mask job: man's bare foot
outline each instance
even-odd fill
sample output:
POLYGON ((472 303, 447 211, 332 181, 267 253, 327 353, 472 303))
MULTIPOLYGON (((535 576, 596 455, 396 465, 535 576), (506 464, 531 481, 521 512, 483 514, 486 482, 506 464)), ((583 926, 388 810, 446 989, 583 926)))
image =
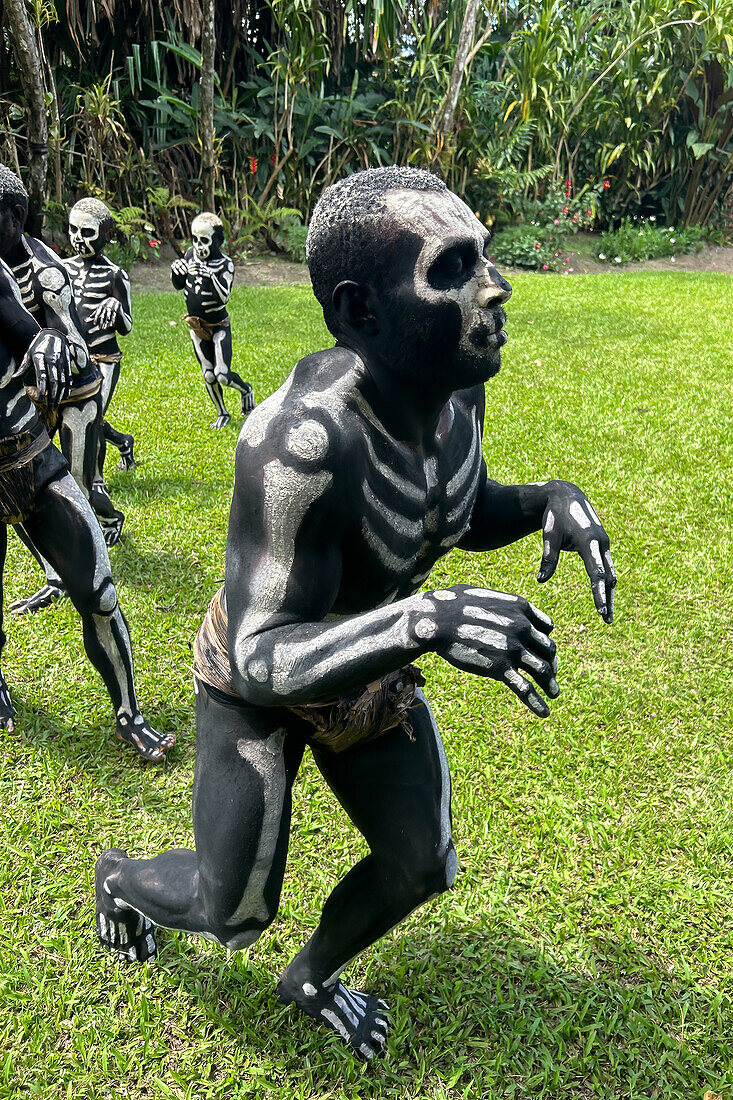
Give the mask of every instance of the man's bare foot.
POLYGON ((286 970, 277 987, 277 998, 284 1004, 294 1004, 311 1018, 335 1031, 361 1058, 368 1061, 384 1052, 389 1028, 386 1003, 372 995, 349 989, 339 979, 329 986, 317 986, 307 981, 301 983, 289 978, 286 970))
POLYGON ((109 881, 120 861, 128 858, 124 850, 110 849, 98 857, 95 868, 96 929, 98 938, 105 948, 122 956, 130 961, 145 961, 156 956, 157 950, 152 922, 115 896, 113 887, 109 881))
POLYGON ((248 382, 244 384, 249 388, 241 394, 241 412, 244 417, 253 411, 255 407, 255 402, 254 393, 252 387, 248 382))
POLYGON ((224 428, 230 421, 230 415, 225 413, 218 416, 216 420, 211 426, 215 429, 219 429, 224 428))
POLYGON ((114 518, 97 516, 102 531, 105 543, 108 548, 114 546, 120 539, 125 517, 123 513, 118 513, 114 518))
POLYGON ((37 612, 50 606, 54 603, 68 596, 61 584, 51 583, 46 583, 39 590, 29 597, 17 600, 10 604, 9 609, 11 613, 18 615, 37 612))
POLYGON ((157 732, 143 717, 140 713, 133 715, 118 711, 115 732, 117 738, 134 746, 143 759, 155 763, 163 761, 168 750, 175 744, 176 738, 175 732, 164 735, 157 732))
POLYGON ((131 434, 127 434, 122 437, 122 441, 119 448, 119 456, 118 469, 123 470, 127 470, 132 469, 137 464, 134 455, 134 438, 131 434))
POLYGON ((14 724, 15 710, 11 700, 9 690, 1 672, 0 674, 0 729, 4 729, 9 732, 13 732, 14 724))

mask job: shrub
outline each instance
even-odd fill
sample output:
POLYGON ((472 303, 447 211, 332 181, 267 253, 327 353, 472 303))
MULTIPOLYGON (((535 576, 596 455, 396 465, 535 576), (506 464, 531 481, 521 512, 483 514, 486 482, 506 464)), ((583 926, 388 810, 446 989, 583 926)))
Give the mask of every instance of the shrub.
POLYGON ((647 220, 634 218, 624 219, 618 229, 604 232, 594 250, 597 259, 610 264, 623 265, 632 262, 691 253, 702 249, 707 235, 703 227, 695 226, 680 228, 658 226, 653 217, 647 220))

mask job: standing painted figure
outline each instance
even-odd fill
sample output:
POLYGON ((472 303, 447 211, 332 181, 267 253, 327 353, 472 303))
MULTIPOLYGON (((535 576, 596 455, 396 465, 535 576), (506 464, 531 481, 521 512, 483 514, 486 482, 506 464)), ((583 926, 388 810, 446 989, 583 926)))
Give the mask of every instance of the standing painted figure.
MULTIPOLYGON (((102 418, 101 375, 90 356, 84 340, 67 270, 55 254, 42 242, 23 233, 27 212, 27 199, 22 183, 15 174, 0 165, 0 199, 4 228, 0 242, 0 256, 9 266, 20 288, 24 305, 40 325, 58 331, 67 338, 70 351, 72 376, 71 389, 48 424, 49 430, 58 427, 60 447, 72 474, 87 498, 91 500, 100 522, 105 524, 105 540, 109 546, 118 540, 124 516, 114 508, 107 495, 93 492, 102 418)), ((50 563, 33 543, 25 527, 19 526, 18 534, 38 559, 46 575, 45 584, 32 596, 15 602, 10 609, 16 613, 33 612, 46 607, 66 593, 61 579, 50 563)))
POLYGON ((232 355, 231 325, 226 305, 230 296, 235 268, 230 258, 222 253, 223 227, 221 220, 214 213, 202 212, 192 223, 192 245, 181 259, 175 260, 171 266, 171 279, 175 288, 184 291, 187 313, 184 319, 188 324, 195 353, 201 366, 207 391, 217 411, 217 418, 212 427, 221 429, 231 420, 223 400, 222 386, 232 387, 241 394, 241 415, 247 415, 255 408, 252 386, 231 369, 232 355))
MULTIPOLYGON (((52 329, 41 329, 23 305, 19 288, 6 264, 0 260, 0 650, 6 643, 2 626, 2 581, 7 545, 7 525, 23 522, 28 537, 57 573, 82 621, 84 646, 88 657, 103 679, 114 707, 116 737, 133 745, 144 759, 160 762, 175 740, 174 735, 161 736, 143 717, 136 698, 130 638, 111 575, 107 549, 90 504, 70 472, 66 460, 51 441, 44 422, 67 394, 71 380, 70 357, 74 350, 67 337, 52 329)), ((0 204, 0 247, 13 226, 12 204, 22 196, 12 190, 20 183, 2 179, 5 197, 12 205, 0 204)), ((6 684, 0 672, 0 728, 12 730, 15 713, 6 684)))
POLYGON ((115 230, 114 218, 106 205, 95 198, 83 198, 74 205, 69 216, 69 240, 77 256, 63 261, 69 272, 82 333, 90 353, 102 376, 102 404, 104 419, 94 485, 105 492, 103 472, 107 441, 119 451, 119 469, 128 470, 135 465, 133 436, 119 431, 109 424, 106 415, 119 379, 122 355, 117 339, 118 335, 128 335, 132 328, 130 281, 124 270, 112 262, 103 252, 115 230))
POLYGON ((485 552, 543 530, 541 582, 553 575, 561 550, 578 551, 587 569, 597 610, 610 623, 615 579, 606 533, 582 490, 565 481, 508 486, 489 479, 482 453, 486 382, 499 371, 509 286, 487 257, 489 235, 467 206, 434 176, 411 168, 381 168, 354 175, 325 190, 314 212, 306 244, 313 287, 337 345, 302 359, 282 387, 255 411, 240 434, 227 546, 225 584, 209 609, 196 641, 197 755, 193 813, 195 850, 171 850, 149 860, 133 860, 117 848, 101 855, 96 868, 97 930, 103 944, 133 960, 155 953, 154 924, 195 932, 235 950, 252 943, 276 916, 288 845, 292 784, 307 744, 327 782, 371 850, 337 885, 325 903, 318 928, 280 977, 278 996, 337 1033, 367 1060, 383 1050, 388 1027, 385 1005, 376 996, 348 988, 338 976, 350 961, 425 901, 452 886, 459 865, 452 839, 449 769, 439 730, 412 661, 431 650, 460 670, 504 683, 531 712, 543 718, 558 690, 551 620, 524 598, 473 584, 421 591, 433 565, 453 547, 485 552))

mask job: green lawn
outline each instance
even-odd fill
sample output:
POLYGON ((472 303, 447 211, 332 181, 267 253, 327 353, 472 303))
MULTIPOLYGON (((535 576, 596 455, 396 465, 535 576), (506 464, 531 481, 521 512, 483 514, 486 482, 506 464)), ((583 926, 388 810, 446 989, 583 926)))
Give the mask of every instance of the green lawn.
MULTIPOLYGON (((98 850, 121 842, 136 856, 191 843, 189 807, 194 755, 189 643, 221 576, 238 418, 217 434, 184 326, 179 295, 139 296, 111 422, 134 433, 141 466, 131 474, 109 469, 113 497, 128 513, 123 543, 112 551, 113 567, 133 634, 141 698, 151 719, 180 738, 165 768, 144 766, 112 736, 112 716, 102 687, 83 656, 78 619, 68 605, 26 620, 9 617, 5 669, 18 710, 17 729, 3 743, 0 935, 0 1097, 137 1098, 342 1097, 700 1098, 707 1089, 733 1098, 731 725, 733 277, 720 275, 606 275, 574 279, 517 275, 502 372, 489 388, 485 451, 491 475, 506 482, 566 477, 584 487, 610 532, 619 578, 616 622, 609 628, 596 615, 579 560, 564 555, 555 578, 538 588, 539 536, 489 556, 454 553, 436 570, 433 586, 464 581, 525 593, 555 618, 562 693, 545 723, 532 717, 506 688, 461 674, 436 658, 422 661, 452 766, 456 842, 461 868, 454 892, 430 903, 350 968, 349 977, 390 1001, 395 1023, 388 1060, 363 1068, 332 1039, 276 1004, 275 975, 310 932, 328 887, 364 849, 308 759, 296 787, 292 846, 280 918, 250 951, 231 956, 217 946, 163 931, 158 961, 138 967, 121 964, 99 951, 93 934, 92 869, 98 850)), ((317 307, 306 287, 236 290, 232 308, 236 366, 262 399, 280 384, 297 358, 327 340, 317 307)), ((32 591, 41 574, 11 536, 6 598, 32 591)))

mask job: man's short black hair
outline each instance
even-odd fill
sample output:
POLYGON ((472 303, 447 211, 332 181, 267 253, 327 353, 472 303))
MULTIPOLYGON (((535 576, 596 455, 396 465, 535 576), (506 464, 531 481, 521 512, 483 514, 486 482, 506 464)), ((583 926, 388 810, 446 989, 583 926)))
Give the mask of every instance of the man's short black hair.
POLYGON ((6 207, 21 206, 26 213, 28 209, 28 193, 19 177, 4 165, 0 165, 0 207, 6 207))
POLYGON ((306 256, 315 295, 322 307, 327 325, 332 329, 333 315, 332 296, 334 288, 343 280, 352 280, 359 283, 372 282, 378 277, 383 263, 389 262, 387 253, 396 229, 385 224, 384 196, 391 191, 399 190, 447 192, 446 183, 427 171, 408 167, 390 166, 366 170, 347 177, 326 188, 315 207, 310 222, 306 244, 306 256))

